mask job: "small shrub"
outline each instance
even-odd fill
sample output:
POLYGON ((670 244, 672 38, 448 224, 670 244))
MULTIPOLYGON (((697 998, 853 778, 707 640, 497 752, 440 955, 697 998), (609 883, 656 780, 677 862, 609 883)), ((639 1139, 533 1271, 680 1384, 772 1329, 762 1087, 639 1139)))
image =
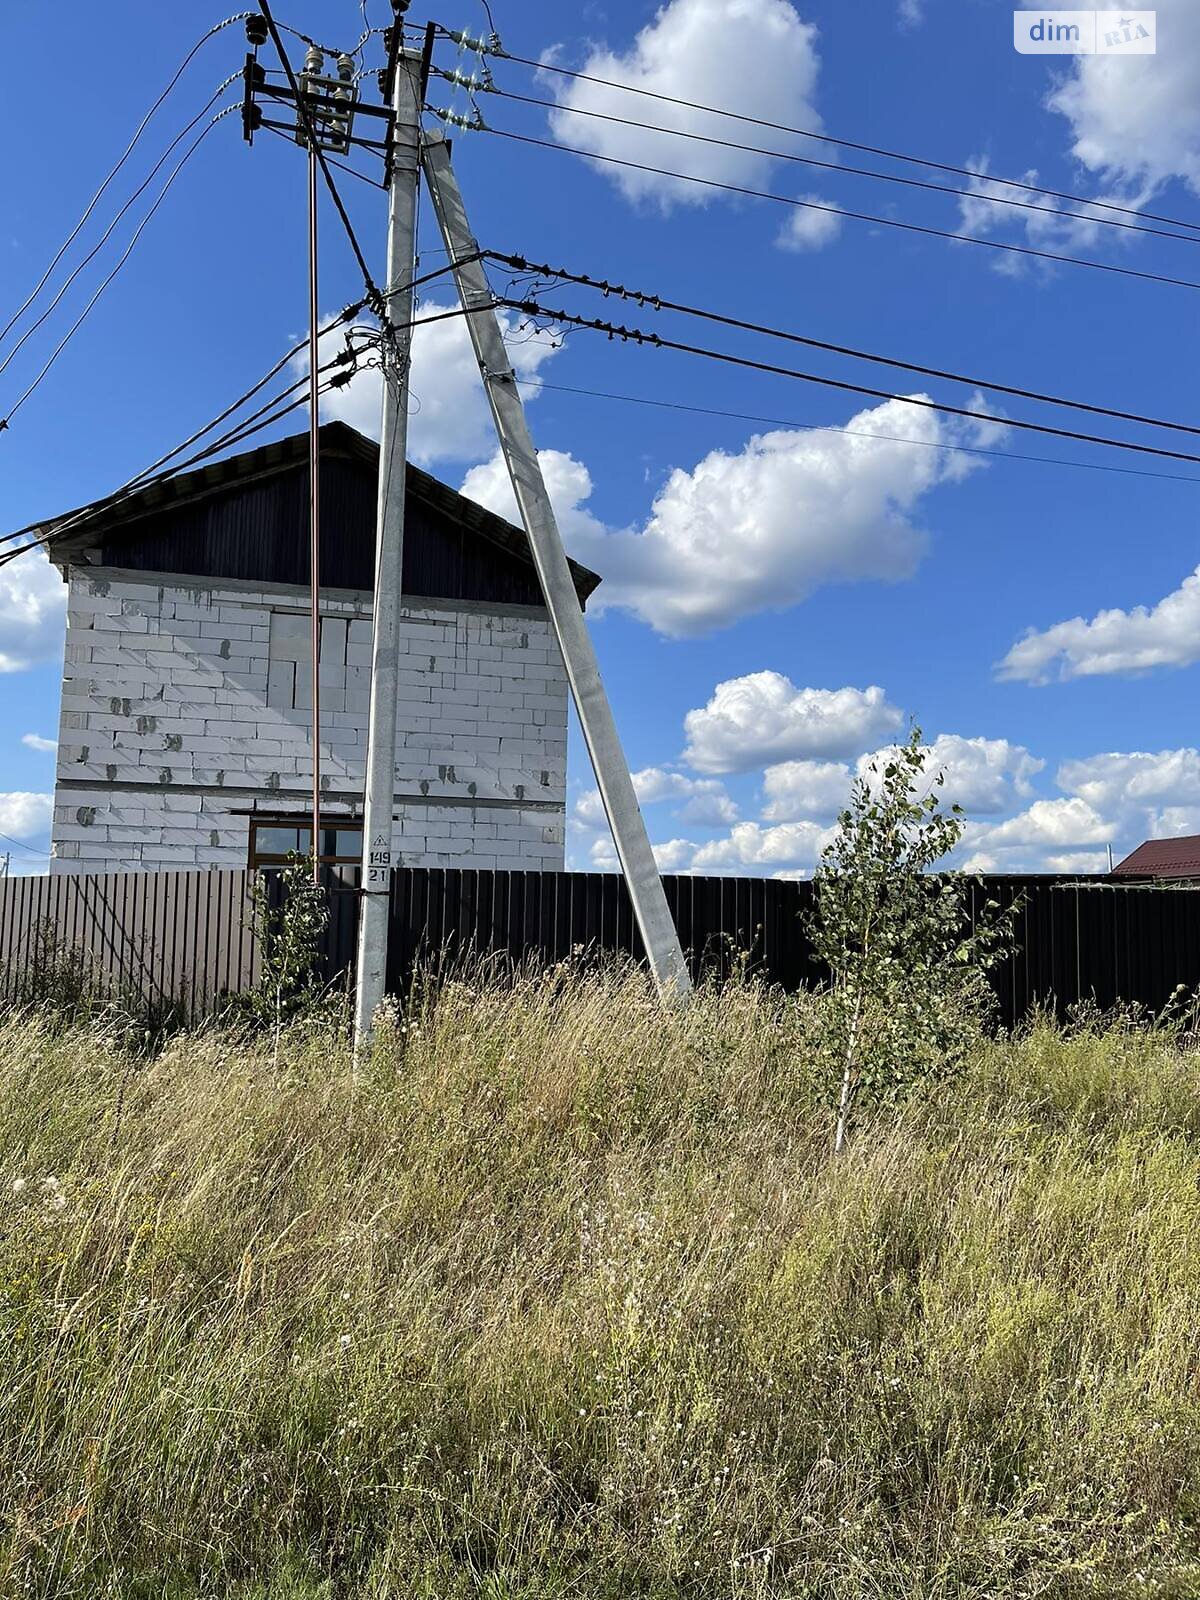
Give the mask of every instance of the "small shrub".
POLYGON ((954 1072, 980 1036, 994 1003, 985 972, 1003 955, 1012 919, 999 916, 992 902, 973 929, 967 918, 968 877, 934 870, 961 840, 962 809, 940 803, 941 772, 926 782, 926 751, 915 726, 906 744, 883 757, 853 787, 850 802, 815 874, 815 905, 811 923, 814 952, 831 973, 820 1054, 836 1105, 835 1150, 842 1151, 853 1113, 861 1107, 901 1099, 920 1082, 954 1072))
POLYGON ((322 938, 329 917, 325 889, 313 877, 311 856, 295 857, 281 870, 279 903, 274 903, 266 874, 257 875, 251 890, 254 929, 260 955, 260 978, 257 987, 241 997, 236 1010, 273 1030, 274 1056, 277 1064, 283 1027, 310 1016, 319 1008, 325 992, 317 972, 322 938))

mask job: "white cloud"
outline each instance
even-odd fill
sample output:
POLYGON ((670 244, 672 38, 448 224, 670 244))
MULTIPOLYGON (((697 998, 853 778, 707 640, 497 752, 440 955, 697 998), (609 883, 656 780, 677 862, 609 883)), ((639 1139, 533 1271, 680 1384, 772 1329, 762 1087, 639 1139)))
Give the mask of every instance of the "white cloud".
POLYGON ((778 235, 777 242, 781 249, 801 253, 818 250, 833 242, 840 235, 843 225, 843 218, 837 210, 819 209, 829 204, 821 195, 803 194, 796 198, 808 204, 794 209, 778 235))
POLYGON ((22 743, 30 749, 40 752, 52 752, 57 750, 57 740, 32 733, 27 733, 22 736, 22 743))
POLYGON ((16 672, 55 658, 62 648, 67 587, 41 550, 30 550, 0 567, 0 673, 16 672))
POLYGON ((1072 61, 1070 73, 1049 96, 1047 106, 1070 121, 1074 159, 1106 179, 1126 185, 1158 186, 1177 176, 1200 194, 1200 9, 1193 0, 1157 0, 1158 54, 1145 56, 1082 56, 1072 61))
POLYGON ((1061 789, 1082 799, 1092 806, 1109 812, 1200 804, 1200 753, 1194 747, 1156 752, 1113 752, 1062 762, 1055 778, 1061 789))
MULTIPOLYGON (((939 795, 946 806, 958 804, 968 813, 995 813, 1005 810, 1017 799, 1031 798, 1033 794, 1031 779, 1044 769, 1045 762, 1032 756, 1026 748, 1003 739, 967 738, 956 735, 939 735, 931 744, 925 746, 927 779, 932 780, 940 773, 944 778, 939 795)), ((892 746, 859 758, 858 765, 859 776, 867 776, 873 766, 881 766, 896 747, 892 746)))
MULTIPOLYGON (((564 542, 575 554, 580 543, 603 535, 603 526, 583 504, 592 495, 592 480, 587 467, 568 452, 546 449, 538 452, 539 464, 564 542)), ((488 460, 470 468, 462 482, 461 493, 497 514, 519 524, 519 514, 510 478, 501 453, 497 449, 488 460)))
POLYGON ((1113 838, 1113 825, 1082 798, 1076 797, 1035 801, 1026 810, 1000 823, 968 825, 964 838, 967 844, 991 851, 1008 847, 1068 847, 1108 843, 1113 838))
POLYGON ((1184 667, 1200 659, 1200 566, 1174 591, 1152 607, 1141 605, 1128 610, 1108 609, 1089 620, 1077 616, 1040 632, 1031 630, 1011 648, 996 669, 1001 678, 1039 683, 1090 676, 1138 672, 1161 666, 1184 667))
POLYGON ((828 582, 864 580, 899 581, 912 576, 927 548, 927 535, 911 518, 921 497, 941 483, 957 481, 979 466, 979 459, 934 446, 976 443, 984 427, 993 443, 1001 434, 992 424, 944 421, 933 411, 896 400, 855 415, 844 432, 781 430, 753 436, 737 454, 713 450, 690 470, 674 469, 658 494, 642 529, 606 532, 595 518, 576 516, 564 533, 572 553, 606 579, 594 604, 627 608, 664 634, 687 637, 723 627, 756 612, 789 608, 828 582))
MULTIPOLYGON (((804 22, 788 0, 670 0, 637 35, 628 51, 595 48, 581 65, 587 75, 698 103, 725 107, 776 123, 820 132, 822 124, 814 102, 819 66, 815 28, 804 22)), ((574 107, 737 142, 727 120, 704 112, 579 80, 553 79, 562 109, 550 114, 551 130, 561 142, 590 152, 730 184, 760 188, 772 166, 771 158, 743 149, 711 145, 569 112, 574 107)), ((710 204, 719 190, 601 163, 600 169, 631 202, 655 202, 665 211, 674 206, 710 204)), ((811 142, 780 135, 778 148, 800 150, 811 142)))
POLYGON ((0 831, 22 841, 46 833, 49 829, 53 811, 53 798, 51 794, 14 791, 0 794, 0 831))
MULTIPOLYGON (((737 819, 737 808, 723 785, 716 779, 696 779, 676 770, 649 767, 631 775, 638 802, 643 806, 669 801, 683 801, 682 808, 674 813, 680 820, 696 826, 724 827, 737 819)), ((587 828, 607 829, 607 822, 598 789, 591 789, 580 797, 573 810, 574 819, 587 828)))
POLYGON ((924 21, 924 7, 923 0, 900 0, 899 7, 900 20, 905 26, 916 27, 924 21))
POLYGON ((1043 858, 1041 870, 1053 873, 1090 875, 1098 873, 1107 872, 1109 864, 1107 851, 1070 851, 1061 853, 1051 853, 1043 858))
MULTIPOLYGON (((926 747, 926 775, 931 781, 939 772, 945 778, 939 794, 945 805, 959 804, 967 814, 1001 813, 1019 799, 1033 798, 1032 778, 1046 765, 1023 748, 1006 740, 940 735, 926 747)), ((845 763, 799 760, 768 767, 764 775, 765 821, 781 822, 803 817, 830 818, 846 803, 854 775, 868 778, 880 770, 897 747, 890 745, 859 757, 855 775, 845 763)))
MULTIPOLYGON (((408 441, 410 458, 425 467, 437 461, 474 461, 495 448, 495 434, 464 317, 454 316, 415 329, 412 337, 411 394, 408 441)), ((380 372, 375 367, 361 369, 346 386, 322 397, 322 418, 342 420, 374 440, 379 437, 382 391, 380 372)), ((559 347, 553 335, 543 330, 522 330, 518 315, 503 311, 498 314, 512 364, 519 378, 532 377, 559 347)), ((320 363, 328 362, 343 346, 343 329, 334 325, 321 335, 320 363)), ((417 318, 434 317, 452 306, 429 301, 418 308, 417 318)), ((307 373, 307 357, 302 355, 293 364, 298 373, 307 373)), ((536 390, 525 395, 527 400, 536 396, 536 390)))
POLYGON ((768 766, 764 773, 763 788, 766 803, 763 810, 763 819, 773 823, 793 821, 804 818, 822 818, 834 815, 847 802, 853 775, 845 763, 808 760, 795 760, 768 766))
MULTIPOLYGON (((1022 232, 1028 245, 1038 250, 1068 254, 1093 245, 1101 238, 1111 244, 1128 244, 1133 236, 1106 228, 1101 218, 1106 214, 1060 199, 1032 194, 986 176, 990 162, 985 155, 969 156, 966 166, 983 176, 967 180, 966 192, 959 203, 960 233, 983 237, 996 236, 1007 230, 1022 232)), ((1016 254, 995 254, 992 266, 1001 273, 1018 275, 1027 270, 1028 262, 1016 254)), ((1115 189, 1096 195, 1098 201, 1136 208, 1146 196, 1115 189)), ((1033 167, 1018 175, 1019 182, 1037 187, 1040 173, 1033 167)))
POLYGON ((709 872, 735 868, 759 869, 813 867, 833 832, 811 821, 800 821, 765 828, 754 822, 737 823, 727 837, 701 845, 692 859, 691 868, 693 872, 709 872))
MULTIPOLYGON (((696 849, 695 843, 684 839, 675 839, 651 845, 660 872, 674 872, 684 870, 689 866, 696 849)), ((592 869, 604 871, 616 870, 619 862, 611 836, 606 834, 594 840, 589 850, 589 863, 592 869)))
POLYGON ((706 706, 689 711, 685 718, 686 758, 699 772, 718 773, 745 771, 770 763, 796 758, 849 757, 900 725, 902 713, 888 703, 882 687, 829 689, 797 688, 785 675, 772 671, 763 671, 718 683, 706 706))

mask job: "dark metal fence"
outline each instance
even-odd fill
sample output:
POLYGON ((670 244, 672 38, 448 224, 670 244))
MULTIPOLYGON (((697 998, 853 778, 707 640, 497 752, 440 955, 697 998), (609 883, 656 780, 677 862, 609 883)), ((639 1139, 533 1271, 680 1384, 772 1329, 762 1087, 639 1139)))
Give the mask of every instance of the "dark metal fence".
MULTIPOLYGON (((154 1003, 175 1002, 191 1019, 210 1013, 224 996, 253 984, 258 969, 249 909, 250 874, 242 870, 19 878, 0 881, 0 1000, 34 994, 43 930, 86 955, 101 977, 154 1003)), ((1200 892, 1039 877, 991 877, 971 893, 973 918, 988 898, 1007 906, 1018 900, 1016 952, 994 975, 1002 1017, 1012 1023, 1040 1004, 1062 1011, 1083 1000, 1106 1008, 1135 1001, 1158 1011, 1179 985, 1200 986, 1200 892)), ((418 964, 489 955, 504 961, 550 963, 592 952, 643 954, 623 881, 615 874, 481 871, 405 868, 392 874, 389 988, 399 993, 418 964)), ((669 903, 694 971, 727 974, 740 966, 790 990, 821 979, 804 927, 813 892, 810 882, 674 876, 663 879, 669 903)), ((352 968, 357 914, 356 871, 341 870, 327 882, 331 915, 323 955, 324 976, 335 982, 352 968)))

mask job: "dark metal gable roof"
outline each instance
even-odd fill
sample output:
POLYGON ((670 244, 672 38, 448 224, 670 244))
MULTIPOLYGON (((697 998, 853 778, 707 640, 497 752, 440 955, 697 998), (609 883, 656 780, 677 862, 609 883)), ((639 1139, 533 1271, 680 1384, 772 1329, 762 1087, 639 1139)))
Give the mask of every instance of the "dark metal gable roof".
MULTIPOLYGON (((307 555, 295 536, 298 512, 307 520, 307 432, 233 456, 152 486, 111 506, 102 501, 55 539, 54 527, 78 516, 74 511, 44 522, 40 530, 50 536, 50 557, 62 568, 86 551, 100 551, 103 563, 226 576, 276 578, 280 581, 307 581, 307 555), (258 570, 245 570, 247 546, 253 546, 258 570)), ((410 538, 406 529, 405 588, 406 593, 542 602, 526 534, 410 463, 405 477, 410 538)), ((374 488, 380 458, 377 445, 344 423, 334 421, 321 427, 322 510, 327 529, 322 556, 322 581, 337 586, 371 588, 373 568, 374 488)), ((597 574, 573 561, 569 563, 582 602, 601 582, 597 574)))
POLYGON ((1115 867, 1110 875, 1115 878, 1200 879, 1200 835, 1145 841, 1115 867))

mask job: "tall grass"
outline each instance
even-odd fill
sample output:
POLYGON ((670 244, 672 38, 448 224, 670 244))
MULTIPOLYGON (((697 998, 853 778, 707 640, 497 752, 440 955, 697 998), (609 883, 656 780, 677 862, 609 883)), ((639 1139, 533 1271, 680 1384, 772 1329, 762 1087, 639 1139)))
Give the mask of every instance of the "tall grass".
POLYGON ((276 1071, 269 1046, 217 1030, 179 1038, 147 1062, 89 1029, 56 1029, 27 1015, 0 1025, 0 1594, 14 1596, 623 1600, 627 1597, 1058 1597, 1200 1594, 1200 1097, 1195 1058, 1166 1037, 1122 1029, 1067 1037, 1047 1026, 982 1049, 963 1080, 861 1130, 838 1160, 807 1070, 814 1009, 734 985, 664 1017, 638 975, 559 972, 504 987, 457 984, 390 1024, 357 1080, 337 1035, 315 1024, 290 1032, 276 1071))

